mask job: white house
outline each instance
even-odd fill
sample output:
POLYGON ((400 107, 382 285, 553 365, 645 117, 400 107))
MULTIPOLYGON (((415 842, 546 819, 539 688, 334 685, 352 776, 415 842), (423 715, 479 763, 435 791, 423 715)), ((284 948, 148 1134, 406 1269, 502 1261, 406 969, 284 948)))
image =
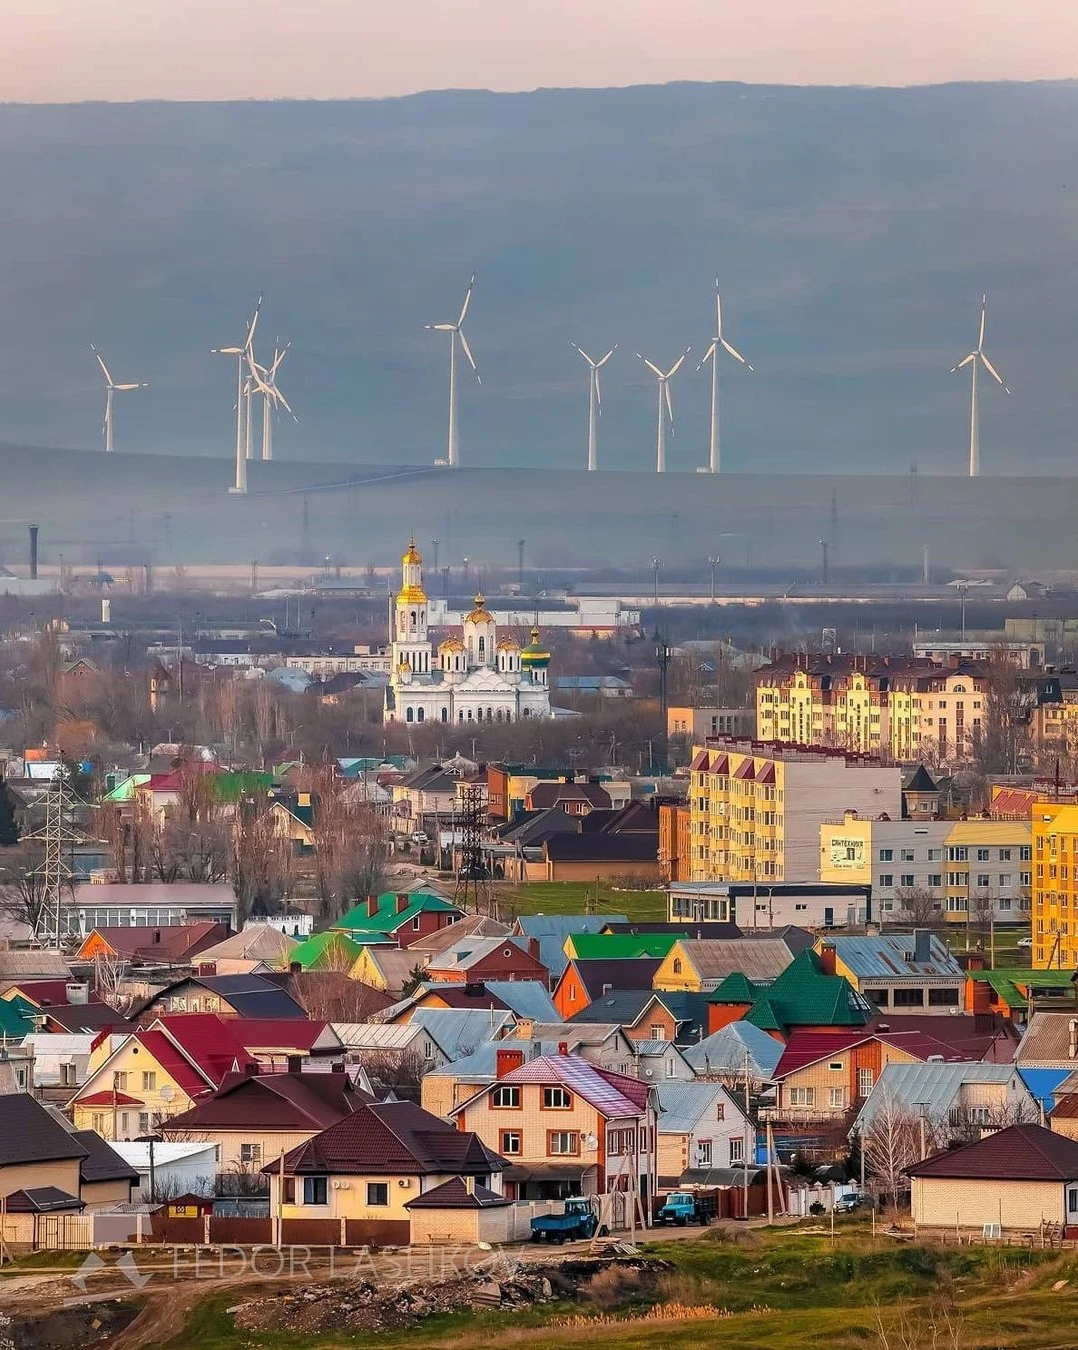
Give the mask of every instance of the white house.
POLYGON ((658 1182, 660 1189, 692 1184, 706 1184, 715 1179, 711 1173, 753 1162, 755 1151, 754 1128, 734 1095, 717 1081, 688 1081, 657 1084, 658 1182))
POLYGON ((173 1198, 186 1194, 210 1196, 214 1194, 217 1165, 217 1146, 206 1142, 130 1141, 110 1141, 110 1147, 139 1173, 141 1198, 173 1198), (154 1175, 151 1186, 151 1167, 154 1175))

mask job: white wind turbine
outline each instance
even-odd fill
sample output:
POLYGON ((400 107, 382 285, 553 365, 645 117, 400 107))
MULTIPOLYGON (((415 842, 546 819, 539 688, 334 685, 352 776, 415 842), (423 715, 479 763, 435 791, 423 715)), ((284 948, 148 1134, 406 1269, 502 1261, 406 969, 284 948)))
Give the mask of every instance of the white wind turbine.
POLYGON ((672 402, 669 387, 669 382, 677 372, 691 350, 688 346, 671 368, 664 373, 658 366, 638 352, 637 355, 657 379, 658 397, 657 442, 657 473, 666 472, 665 451, 665 428, 664 405, 666 414, 669 418, 671 430, 673 433, 673 419, 672 402))
POLYGON ((599 380, 599 371, 607 362, 617 348, 617 344, 598 360, 593 359, 590 355, 575 343, 569 344, 579 353, 589 366, 588 456, 587 463, 588 472, 597 470, 596 419, 601 413, 601 396, 599 380))
POLYGON ((456 384, 456 350, 458 338, 464 353, 476 376, 477 382, 481 384, 481 379, 473 356, 463 330, 463 325, 469 306, 475 279, 473 275, 470 279, 456 323, 441 323, 424 325, 429 331, 446 332, 450 333, 449 421, 447 466, 454 468, 459 466, 456 384))
POLYGON ((272 439, 272 416, 274 408, 283 407, 298 424, 298 419, 277 384, 277 372, 291 345, 287 342, 282 349, 275 341, 274 357, 270 367, 263 367, 254 361, 253 350, 248 354, 251 373, 251 383, 263 397, 262 460, 266 462, 273 460, 272 439))
POLYGON ((709 456, 709 464, 706 471, 715 474, 721 472, 719 411, 719 381, 718 370, 719 348, 723 349, 751 372, 754 367, 723 337, 721 299, 717 278, 715 285, 716 311, 716 333, 696 370, 700 370, 710 358, 712 363, 709 456))
POLYGON ((118 383, 114 381, 106 365, 94 344, 90 344, 90 350, 94 353, 106 381, 106 397, 103 427, 103 431, 106 453, 113 453, 113 396, 115 392, 124 392, 149 387, 147 383, 118 383))
POLYGON ((980 475, 979 431, 977 388, 978 367, 982 364, 987 371, 1009 395, 1010 390, 983 350, 985 333, 987 296, 983 293, 977 346, 952 369, 952 374, 968 365, 972 367, 971 376, 970 445, 969 454, 969 477, 976 477, 980 475))
POLYGON ((245 383, 244 365, 249 353, 253 354, 253 340, 258 321, 262 299, 259 295, 243 346, 230 346, 212 349, 211 354, 220 354, 237 357, 237 395, 236 410, 237 414, 235 483, 228 491, 238 494, 245 494, 247 490, 247 479, 246 460, 247 456, 246 429, 248 418, 245 414, 249 393, 245 383))

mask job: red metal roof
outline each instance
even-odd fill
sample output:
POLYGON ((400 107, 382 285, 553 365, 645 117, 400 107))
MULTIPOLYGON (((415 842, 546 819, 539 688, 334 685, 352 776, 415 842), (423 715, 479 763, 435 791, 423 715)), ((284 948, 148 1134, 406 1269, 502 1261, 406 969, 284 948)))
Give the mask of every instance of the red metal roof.
POLYGON ((709 756, 707 750, 699 750, 693 758, 690 764, 690 770, 696 771, 704 769, 707 767, 709 756))
POLYGON ((709 772, 720 776, 728 774, 729 770, 729 756, 725 754, 712 754, 712 756, 709 772))
POLYGON ((189 1058, 163 1031, 150 1028, 136 1033, 136 1038, 146 1049, 163 1070, 190 1096, 195 1097, 207 1092, 218 1083, 228 1069, 239 1067, 231 1061, 217 1073, 189 1058))
POLYGON ((735 772, 734 779, 745 781, 753 781, 755 774, 755 770, 754 761, 750 758, 746 758, 735 772))
POLYGON ((929 1035, 921 1032, 866 1032, 860 1029, 851 1031, 795 1031, 790 1035, 773 1077, 779 1079, 807 1066, 875 1039, 905 1051, 923 1062, 936 1055, 949 1062, 966 1062, 969 1057, 929 1035))
POLYGON ((776 781, 776 770, 774 762, 769 762, 755 781, 767 785, 774 785, 776 781))
POLYGON ((93 1107, 99 1106, 108 1107, 116 1106, 121 1107, 141 1107, 146 1104, 142 1099, 117 1091, 99 1091, 88 1096, 78 1098, 77 1105, 93 1107))

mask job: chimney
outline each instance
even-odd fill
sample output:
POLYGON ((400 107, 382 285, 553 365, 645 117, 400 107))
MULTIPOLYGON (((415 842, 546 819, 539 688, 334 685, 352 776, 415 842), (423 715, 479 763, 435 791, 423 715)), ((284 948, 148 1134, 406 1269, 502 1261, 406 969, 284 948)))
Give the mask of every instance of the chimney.
POLYGON ((524 1052, 519 1049, 496 1049, 496 1078, 501 1078, 515 1069, 521 1067, 524 1062, 524 1052))
POLYGON ((1074 1059, 1078 1056, 1078 1019, 1072 1018, 1068 1024, 1068 1054, 1069 1058, 1074 1059))
POLYGON ((931 959, 931 935, 928 929, 914 929, 913 961, 919 964, 927 964, 931 959))
POLYGON ((563 1057, 568 1055, 568 1042, 562 1041, 558 1043, 558 1055, 563 1057))
POLYGON ((69 981, 65 985, 65 994, 69 1005, 84 1005, 88 1003, 89 988, 87 982, 69 981))
POLYGON ((35 524, 29 524, 29 575, 31 580, 38 580, 38 540, 39 526, 35 524))
POLYGON ((605 996, 611 993, 613 986, 609 983, 604 983, 602 986, 602 995, 605 996))
POLYGON ((395 898, 396 902, 396 914, 402 913, 407 909, 410 902, 410 896, 406 893, 397 893, 395 898))
POLYGON ((836 975, 836 951, 833 943, 825 942, 821 947, 819 954, 820 967, 823 974, 831 976, 836 975))
POLYGON ((296 1055, 289 1055, 287 1058, 287 1072, 291 1074, 301 1073, 303 1064, 302 1056, 296 1055))
POLYGON ((293 961, 289 963, 289 973, 294 974, 299 974, 302 970, 302 965, 298 962, 293 961))
POLYGON ((374 895, 368 895, 367 900, 367 914, 368 918, 372 918, 376 917, 378 910, 378 897, 374 895))
POLYGON ((466 1191, 468 1195, 474 1195, 475 1189, 475 1180, 474 1176, 469 1175, 463 1178, 466 1191))
POLYGON ((540 960, 540 944, 538 938, 533 937, 529 937, 527 941, 527 948, 528 954, 536 960, 540 960))

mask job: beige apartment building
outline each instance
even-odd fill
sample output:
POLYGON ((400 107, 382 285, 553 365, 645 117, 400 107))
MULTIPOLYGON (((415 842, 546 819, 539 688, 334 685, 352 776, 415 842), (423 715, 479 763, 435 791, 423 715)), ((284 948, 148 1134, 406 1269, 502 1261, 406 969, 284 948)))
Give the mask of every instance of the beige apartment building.
POLYGON ((814 748, 717 738, 695 748, 691 765, 690 801, 691 881, 805 881, 819 877, 820 826, 829 819, 841 818, 848 809, 873 818, 885 813, 899 819, 902 811, 901 770, 871 757, 828 748, 814 748))

